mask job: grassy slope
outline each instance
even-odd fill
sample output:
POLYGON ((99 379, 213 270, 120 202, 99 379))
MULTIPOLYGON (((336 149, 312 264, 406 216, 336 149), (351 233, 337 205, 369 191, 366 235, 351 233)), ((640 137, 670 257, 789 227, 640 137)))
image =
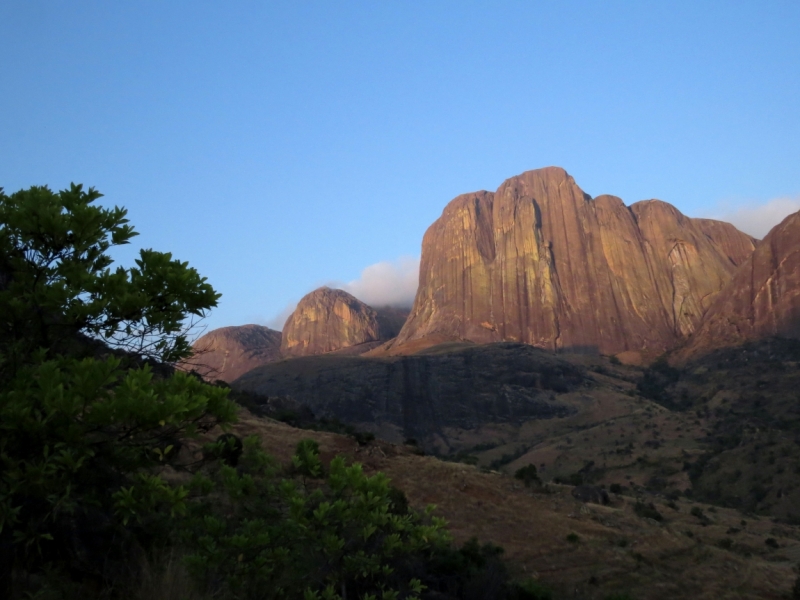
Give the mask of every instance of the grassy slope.
POLYGON ((795 578, 793 566, 800 558, 800 528, 776 524, 765 518, 748 519, 744 527, 739 511, 696 504, 680 498, 672 509, 662 500, 655 500, 655 507, 665 518, 661 523, 635 515, 633 498, 613 495, 611 507, 580 503, 571 496, 571 486, 549 484, 549 491, 526 489, 521 483, 503 474, 482 472, 476 467, 416 455, 413 448, 377 442, 362 447, 345 435, 299 430, 271 420, 255 417, 244 411, 235 432, 259 435, 270 452, 286 462, 298 440, 311 437, 319 442, 325 459, 341 453, 364 464, 367 471, 383 471, 407 494, 412 504, 419 507, 432 503, 438 506, 437 513, 449 520, 455 539, 461 542, 473 536, 502 545, 521 572, 540 577, 560 593, 559 597, 592 599, 603 598, 614 592, 628 592, 636 599, 699 598, 779 598, 788 593, 795 578), (706 518, 702 520, 691 514, 691 507, 701 507, 706 518), (778 549, 765 545, 767 537, 776 539, 778 549), (566 536, 576 533, 580 541, 570 543, 566 536))

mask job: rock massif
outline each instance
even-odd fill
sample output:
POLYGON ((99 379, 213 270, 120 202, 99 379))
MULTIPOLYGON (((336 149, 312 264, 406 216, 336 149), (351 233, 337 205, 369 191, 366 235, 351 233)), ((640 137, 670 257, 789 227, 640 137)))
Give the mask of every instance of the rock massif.
POLYGON ((302 298, 284 326, 281 347, 282 354, 287 357, 306 356, 326 353, 382 340, 381 328, 377 311, 343 290, 321 287, 302 298))
POLYGON ((687 360, 711 350, 740 344, 747 341, 774 336, 786 338, 800 339, 800 212, 789 216, 768 234, 720 293, 706 315, 702 325, 678 354, 679 360, 687 360))
POLYGON ((188 370, 193 369, 209 381, 219 380, 231 382, 255 367, 280 359, 281 333, 264 326, 254 325, 220 327, 199 338, 193 346, 195 355, 181 366, 188 370))
POLYGON ((690 219, 668 204, 654 199, 626 206, 618 197, 606 195, 591 199, 562 168, 552 167, 523 173, 504 182, 495 193, 484 191, 462 195, 450 202, 439 219, 428 230, 423 239, 419 287, 412 311, 394 346, 432 335, 480 342, 517 341, 556 351, 598 351, 606 354, 633 351, 653 356, 671 348, 694 331, 721 288, 728 282, 753 239, 732 227, 690 219))

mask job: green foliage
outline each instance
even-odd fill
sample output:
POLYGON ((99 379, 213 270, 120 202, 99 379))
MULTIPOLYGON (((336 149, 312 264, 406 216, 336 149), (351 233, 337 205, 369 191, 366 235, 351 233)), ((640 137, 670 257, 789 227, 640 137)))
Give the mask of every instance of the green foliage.
POLYGON ((112 270, 108 251, 136 236, 122 208, 106 209, 94 205, 100 193, 75 185, 57 194, 44 187, 35 187, 7 196, 0 189, 0 546, 4 553, 0 567, 0 596, 7 594, 12 564, 29 573, 66 565, 85 573, 97 573, 102 544, 117 539, 115 548, 160 514, 177 516, 185 509, 188 490, 167 484, 156 470, 174 459, 184 437, 234 419, 236 406, 227 399, 227 390, 211 387, 184 373, 173 374, 157 361, 173 361, 189 353, 186 318, 203 316, 220 297, 196 271, 167 254, 143 249, 133 268, 112 270), (109 349, 109 345, 138 352, 134 355, 109 349))
POLYGON ((120 360, 112 357, 104 360, 59 357, 21 368, 0 394, 0 532, 12 532, 26 559, 32 559, 44 541, 53 541, 63 523, 89 507, 118 515, 125 522, 140 519, 162 505, 174 512, 182 511, 185 490, 171 487, 146 469, 162 464, 182 437, 234 418, 236 408, 227 400, 225 390, 211 387, 181 372, 167 379, 155 379, 149 366, 125 371, 120 368, 120 360))
POLYGON ((68 346, 79 332, 101 339, 109 344, 172 363, 190 354, 185 319, 189 316, 201 318, 215 305, 220 295, 187 263, 174 260, 169 253, 141 250, 135 267, 110 269, 113 261, 107 253, 112 247, 127 244, 136 234, 126 218, 126 210, 121 208, 105 209, 93 204, 102 195, 91 187, 87 192, 79 185, 72 184, 70 189, 55 193, 45 187, 34 187, 6 196, 0 188, 0 315, 0 351, 3 355, 3 369, 13 369, 40 348, 45 349, 49 357, 68 346))
POLYGON ((209 476, 224 494, 200 495, 190 503, 190 515, 183 535, 185 543, 194 550, 187 560, 191 570, 208 591, 240 598, 331 598, 350 597, 415 598, 422 592, 422 584, 410 571, 410 565, 450 542, 442 521, 430 515, 407 511, 383 474, 366 476, 359 464, 347 466, 342 457, 333 458, 324 476, 316 441, 301 441, 291 462, 294 476, 282 477, 275 463, 261 450, 258 438, 246 438, 238 470, 222 464, 209 476))

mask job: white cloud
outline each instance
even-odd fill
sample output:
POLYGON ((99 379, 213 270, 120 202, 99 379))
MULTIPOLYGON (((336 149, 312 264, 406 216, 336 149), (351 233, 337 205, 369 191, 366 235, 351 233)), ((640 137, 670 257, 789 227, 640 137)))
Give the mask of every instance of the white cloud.
POLYGON ((770 230, 787 216, 800 210, 800 197, 782 197, 773 199, 759 205, 740 205, 717 210, 712 218, 731 223, 742 231, 762 240, 770 230))
POLYGON ((297 305, 297 301, 293 301, 288 304, 275 316, 265 322, 265 325, 270 328, 278 331, 282 331, 286 321, 294 311, 297 305))
MULTIPOLYGON (((419 267, 419 258, 405 256, 393 261, 383 261, 369 266, 363 269, 358 279, 345 283, 335 281, 327 283, 328 287, 342 289, 348 292, 363 302, 373 307, 392 306, 400 308, 411 308, 418 287, 419 267)), ((296 307, 298 301, 293 301, 288 304, 275 316, 264 323, 269 327, 281 331, 285 323, 296 307)))
POLYGON ((417 291, 419 275, 419 258, 405 256, 393 261, 384 261, 366 267, 361 273, 360 278, 339 286, 370 306, 377 307, 388 305, 410 309, 417 291))

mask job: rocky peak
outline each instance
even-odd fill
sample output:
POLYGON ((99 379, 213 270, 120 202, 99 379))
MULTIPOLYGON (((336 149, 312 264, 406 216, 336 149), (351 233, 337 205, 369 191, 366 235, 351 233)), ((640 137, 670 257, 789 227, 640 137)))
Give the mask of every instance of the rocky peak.
POLYGON ((281 347, 282 353, 286 356, 305 356, 329 352, 381 340, 381 330, 376 311, 345 291, 322 286, 302 298, 284 326, 281 347))
POLYGON ((264 326, 250 325, 225 327, 216 329, 200 337, 193 345, 194 355, 182 363, 181 367, 185 370, 195 370, 203 377, 210 381, 220 380, 230 382, 252 369, 280 358, 281 333, 264 326))

